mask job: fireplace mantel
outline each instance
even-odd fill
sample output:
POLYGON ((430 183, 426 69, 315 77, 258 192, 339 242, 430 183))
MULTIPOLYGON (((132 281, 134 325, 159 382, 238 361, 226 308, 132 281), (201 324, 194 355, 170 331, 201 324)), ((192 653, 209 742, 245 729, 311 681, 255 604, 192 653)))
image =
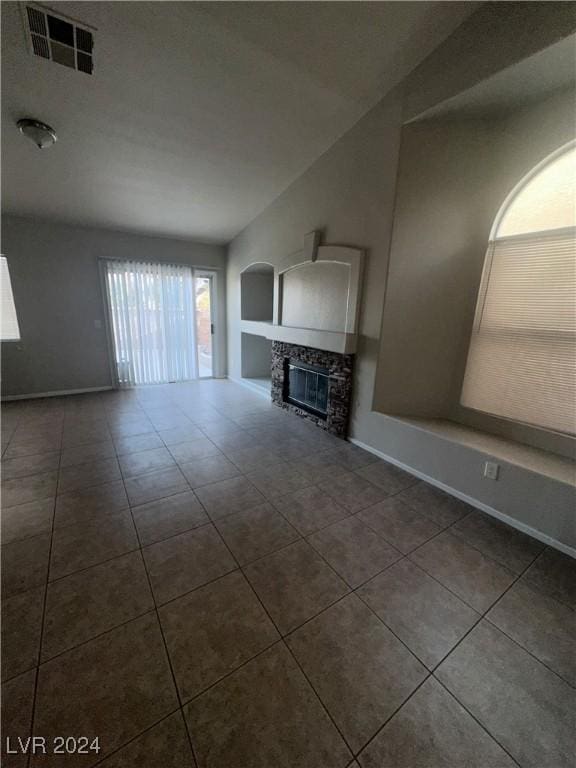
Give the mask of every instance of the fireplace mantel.
POLYGON ((241 331, 266 338, 273 341, 278 341, 343 354, 355 354, 357 345, 357 334, 341 332, 319 330, 278 325, 271 323, 243 320, 241 324, 241 331))

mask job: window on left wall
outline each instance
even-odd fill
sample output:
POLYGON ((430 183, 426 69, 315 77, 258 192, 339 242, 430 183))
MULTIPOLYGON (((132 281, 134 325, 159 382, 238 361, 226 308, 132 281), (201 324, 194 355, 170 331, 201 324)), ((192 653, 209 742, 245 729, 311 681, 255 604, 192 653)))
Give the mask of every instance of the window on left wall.
POLYGON ((8 263, 5 256, 0 256, 0 341, 20 341, 20 331, 10 277, 8 263))

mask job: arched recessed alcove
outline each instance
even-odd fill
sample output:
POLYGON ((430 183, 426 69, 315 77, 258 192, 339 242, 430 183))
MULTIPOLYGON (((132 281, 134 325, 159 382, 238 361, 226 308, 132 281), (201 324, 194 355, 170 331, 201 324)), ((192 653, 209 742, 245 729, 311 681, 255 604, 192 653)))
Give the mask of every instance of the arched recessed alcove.
POLYGON ((576 291, 576 143, 572 142, 543 160, 513 189, 497 215, 488 245, 469 350, 461 398, 462 405, 494 416, 574 436, 576 429, 576 409, 573 395, 576 360, 576 323, 574 311, 576 291))
MULTIPOLYGON (((250 265, 241 272, 240 278, 241 300, 241 319, 245 321, 252 321, 268 323, 273 323, 274 293, 274 268, 270 263, 258 262, 250 265)), ((241 375, 245 382, 270 392, 271 341, 260 334, 241 333, 241 375)))
POLYGON ((350 275, 350 265, 333 261, 317 261, 299 265, 285 272, 282 277, 282 325, 289 327, 303 328, 344 333, 346 329, 350 275))
POLYGON ((245 320, 265 322, 272 322, 273 318, 274 288, 274 269, 272 265, 264 262, 260 262, 249 265, 240 275, 241 299, 241 319, 245 320))

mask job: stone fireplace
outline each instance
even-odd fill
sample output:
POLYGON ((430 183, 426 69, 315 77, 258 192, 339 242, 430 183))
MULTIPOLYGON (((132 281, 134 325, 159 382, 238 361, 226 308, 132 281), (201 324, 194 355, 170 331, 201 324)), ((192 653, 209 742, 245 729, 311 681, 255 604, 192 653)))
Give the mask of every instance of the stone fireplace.
POLYGON ((332 434, 342 438, 346 438, 350 410, 352 383, 353 355, 333 352, 277 341, 272 341, 271 390, 272 401, 277 405, 302 417, 310 420, 332 434))
POLYGON ((276 263, 256 262, 246 265, 240 276, 240 374, 247 387, 271 394, 272 401, 277 405, 313 422, 336 437, 347 438, 350 413, 353 363, 358 341, 358 323, 364 259, 362 250, 348 246, 321 244, 321 232, 313 231, 304 236, 302 249, 291 253, 276 263))

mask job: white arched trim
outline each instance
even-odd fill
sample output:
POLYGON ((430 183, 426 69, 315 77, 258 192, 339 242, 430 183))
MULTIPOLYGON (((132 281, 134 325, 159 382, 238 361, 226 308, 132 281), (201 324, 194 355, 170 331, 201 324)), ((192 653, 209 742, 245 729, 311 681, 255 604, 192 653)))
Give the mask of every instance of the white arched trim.
POLYGON ((494 220, 489 238, 491 242, 497 239, 500 225, 509 208, 516 198, 526 185, 552 162, 562 155, 576 147, 576 140, 572 140, 544 158, 525 175, 513 188, 506 197, 499 210, 494 220))
POLYGON ((273 272, 275 268, 273 264, 265 261, 257 261, 251 263, 242 269, 240 273, 242 274, 247 273, 251 273, 263 271, 268 272, 273 272), (259 267, 267 267, 270 269, 264 270, 260 270, 259 267))

